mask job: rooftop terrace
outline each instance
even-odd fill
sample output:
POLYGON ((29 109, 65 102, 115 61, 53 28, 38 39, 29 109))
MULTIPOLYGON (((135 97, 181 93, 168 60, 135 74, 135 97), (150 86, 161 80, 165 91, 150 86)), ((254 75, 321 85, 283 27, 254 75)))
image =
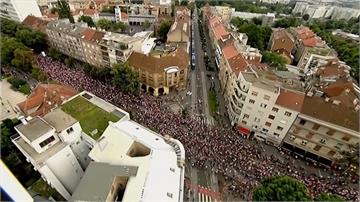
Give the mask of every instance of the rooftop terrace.
POLYGON ((102 100, 91 96, 87 94, 83 94, 78 96, 74 98, 62 105, 61 109, 70 115, 78 121, 79 121, 83 131, 94 139, 97 140, 102 134, 108 125, 109 121, 116 122, 126 115, 121 113, 113 107, 103 105, 102 100))

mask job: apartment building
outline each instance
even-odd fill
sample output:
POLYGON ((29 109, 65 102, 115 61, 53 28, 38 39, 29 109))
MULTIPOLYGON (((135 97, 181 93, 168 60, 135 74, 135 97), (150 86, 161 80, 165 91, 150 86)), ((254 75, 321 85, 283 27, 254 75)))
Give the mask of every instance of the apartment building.
POLYGON ((169 137, 164 137, 150 130, 131 120, 128 113, 103 100, 88 92, 83 92, 74 96, 57 108, 42 117, 29 117, 22 119, 22 123, 14 128, 19 134, 11 139, 14 144, 41 175, 48 184, 53 187, 67 200, 75 201, 112 200, 118 199, 128 201, 183 201, 185 158, 185 151, 183 146, 179 141, 169 137), (105 121, 108 125, 99 124, 95 119, 105 121))
POLYGON ((294 54, 294 61, 297 62, 297 67, 301 69, 305 69, 304 68, 309 59, 312 54, 315 54, 325 56, 336 56, 336 53, 319 37, 311 30, 307 27, 301 26, 300 27, 292 28, 291 31, 295 39, 295 46, 292 53, 294 54))
POLYGON ((233 8, 229 6, 215 6, 216 13, 221 19, 221 21, 229 23, 232 17, 232 13, 236 12, 235 11, 235 8, 233 8))
POLYGON ((65 19, 57 21, 52 21, 48 23, 46 31, 50 44, 56 49, 62 53, 70 56, 78 60, 82 61, 86 61, 86 60, 81 39, 85 30, 87 26, 86 23, 71 24, 68 19, 65 19))
POLYGON ((96 67, 104 67, 103 57, 102 50, 100 46, 100 44, 102 41, 105 34, 106 33, 102 32, 89 28, 85 28, 83 35, 81 38, 82 45, 86 62, 96 67))
POLYGON ((141 85, 141 89, 155 96, 167 94, 172 90, 182 90, 186 88, 189 63, 189 56, 187 52, 180 48, 179 48, 174 51, 166 55, 159 57, 151 56, 140 53, 134 52, 131 55, 128 61, 131 68, 137 72, 139 76, 139 80, 141 85))
POLYGON ((348 20, 352 18, 359 18, 360 14, 360 9, 351 8, 341 7, 335 6, 337 7, 334 7, 331 17, 331 19, 338 20, 342 19, 344 20, 348 20))
POLYGON ((360 109, 359 102, 359 94, 355 91, 351 82, 340 80, 328 86, 322 91, 309 91, 305 97, 301 111, 283 142, 282 147, 292 152, 309 160, 320 163, 327 166, 332 166, 341 165, 347 158, 352 156, 358 148, 359 142, 359 121, 358 110, 360 109))
POLYGON ((42 17, 42 15, 38 6, 36 0, 25 0, 27 1, 21 0, 2 0, 0 3, 0 16, 4 18, 5 18, 19 22, 22 22, 28 15, 32 15, 36 17, 42 17))
POLYGON ((180 48, 181 48, 186 51, 189 52, 190 42, 190 36, 191 32, 190 29, 191 25, 190 12, 186 7, 177 7, 176 9, 176 13, 175 20, 169 31, 167 35, 167 44, 180 48))
POLYGON ((280 28, 281 29, 277 29, 273 30, 272 34, 270 38, 269 44, 269 48, 270 50, 279 54, 286 60, 286 64, 291 64, 294 57, 291 54, 295 44, 295 41, 293 37, 290 33, 287 32, 287 30, 280 28))
POLYGON ((60 109, 47 114, 43 118, 39 117, 35 117, 29 120, 24 119, 22 124, 15 127, 15 129, 19 135, 11 140, 15 145, 40 174, 44 180, 58 191, 65 199, 69 199, 77 186, 84 173, 84 170, 89 162, 85 159, 90 149, 84 144, 76 144, 77 140, 80 142, 81 127, 79 123, 60 109), (73 151, 72 147, 77 147, 77 150, 82 152, 75 153, 75 148, 73 151), (82 166, 80 163, 78 159, 82 159, 82 166), (74 144, 69 144, 66 142, 73 142, 74 144))

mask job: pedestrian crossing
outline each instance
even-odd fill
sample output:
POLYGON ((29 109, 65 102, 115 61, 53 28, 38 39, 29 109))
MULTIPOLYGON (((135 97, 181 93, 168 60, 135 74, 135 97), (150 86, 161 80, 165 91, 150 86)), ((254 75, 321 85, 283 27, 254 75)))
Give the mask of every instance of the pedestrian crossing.
POLYGON ((207 202, 216 202, 221 201, 219 193, 217 193, 208 188, 205 188, 201 186, 195 186, 197 187, 193 187, 189 190, 188 190, 186 199, 188 199, 184 201, 190 201, 207 202))
POLYGON ((202 116, 193 116, 193 120, 194 119, 204 124, 206 124, 211 126, 215 125, 215 122, 213 118, 211 116, 209 119, 201 117, 202 116))

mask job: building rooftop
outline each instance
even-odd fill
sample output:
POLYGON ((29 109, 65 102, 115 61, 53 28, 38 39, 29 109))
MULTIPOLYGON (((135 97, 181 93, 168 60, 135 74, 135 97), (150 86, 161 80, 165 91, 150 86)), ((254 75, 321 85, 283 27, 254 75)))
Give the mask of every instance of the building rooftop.
POLYGON ((88 41, 95 43, 100 43, 102 39, 105 34, 104 32, 99 31, 89 28, 85 28, 83 34, 82 38, 88 41))
POLYGON ((151 73, 160 73, 164 72, 166 68, 170 67, 175 66, 182 70, 183 69, 187 68, 189 65, 189 55, 185 51, 180 48, 178 48, 178 49, 168 55, 160 57, 160 58, 155 57, 146 55, 141 53, 133 52, 129 58, 128 60, 130 65, 136 68, 142 69, 144 71, 151 73))
POLYGON ((60 105, 66 100, 76 94, 76 90, 69 86, 60 85, 56 84, 38 84, 32 93, 26 100, 22 102, 17 104, 17 105, 24 114, 30 116, 42 116, 48 113, 51 109, 55 108, 60 105))
POLYGON ((31 142, 35 140, 45 134, 52 130, 55 130, 49 124, 40 118, 38 117, 34 117, 25 124, 21 124, 16 126, 15 128, 19 131, 31 142))
POLYGON ((45 31, 46 27, 48 23, 48 21, 46 21, 40 18, 30 15, 29 15, 23 20, 22 24, 26 26, 28 26, 32 28, 42 30, 40 31, 45 31))
MULTIPOLYGON (((137 166, 128 166, 114 165, 106 163, 95 162, 91 162, 87 168, 80 182, 72 196, 70 201, 107 201, 109 200, 108 196, 117 194, 119 193, 111 193, 114 187, 118 186, 117 182, 119 181, 123 183, 122 185, 126 185, 129 178, 136 176, 138 168, 137 166)), ((117 199, 121 201, 121 197, 117 199)))
POLYGON ((311 96, 313 97, 306 96, 304 100, 302 108, 301 113, 317 119, 331 123, 342 127, 356 131, 359 131, 359 112, 354 110, 354 108, 350 108, 340 103, 338 104, 331 102, 325 100, 324 98, 316 96, 311 96))
POLYGON ((19 136, 18 138, 14 140, 14 143, 17 144, 40 165, 42 165, 45 161, 51 157, 56 154, 67 146, 66 144, 60 141, 59 141, 47 149, 45 152, 39 153, 30 145, 22 138, 19 136))
POLYGON ((44 120, 56 129, 57 132, 61 132, 62 131, 70 126, 71 126, 77 122, 78 121, 71 116, 63 111, 59 108, 58 108, 47 114, 43 117, 44 120))
POLYGON ((109 121, 116 122, 128 115, 128 113, 101 99, 86 92, 84 92, 79 95, 71 99, 65 103, 61 106, 61 110, 68 114, 78 121, 79 121, 83 131, 94 139, 98 139, 102 134, 108 125, 109 121))
POLYGON ((83 33, 88 24, 84 23, 74 23, 76 24, 70 23, 68 19, 62 19, 60 20, 48 22, 47 29, 54 30, 56 30, 60 32, 65 33, 72 36, 79 38, 83 36, 83 33))
MULTIPOLYGON (((185 152, 182 145, 177 140, 171 139, 164 139, 164 137, 144 127, 135 122, 129 120, 127 121, 120 121, 116 123, 110 123, 103 135, 97 142, 89 154, 90 158, 98 162, 110 163, 113 165, 126 166, 130 165, 139 167, 135 176, 129 177, 123 197, 123 201, 182 201, 183 189, 185 152)), ((96 183, 92 186, 98 186, 96 183)))
POLYGON ((281 89, 280 92, 280 93, 276 101, 276 104, 283 107, 296 111, 300 112, 302 107, 303 102, 305 97, 305 94, 302 92, 297 92, 285 89, 281 89))

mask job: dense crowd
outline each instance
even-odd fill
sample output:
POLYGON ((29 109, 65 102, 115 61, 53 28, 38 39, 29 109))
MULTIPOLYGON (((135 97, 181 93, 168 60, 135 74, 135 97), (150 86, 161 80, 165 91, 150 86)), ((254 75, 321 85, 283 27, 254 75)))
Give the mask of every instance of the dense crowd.
POLYGON ((91 92, 96 95, 129 112, 134 120, 145 126, 155 130, 163 135, 169 135, 181 141, 185 147, 187 160, 194 166, 201 169, 206 168, 224 176, 230 184, 227 187, 227 191, 229 191, 245 200, 251 200, 251 191, 264 177, 280 175, 286 175, 294 177, 305 183, 313 197, 322 192, 336 193, 348 200, 358 200, 359 191, 349 186, 349 182, 345 176, 338 174, 334 172, 331 177, 323 177, 313 173, 308 173, 304 167, 294 165, 290 159, 282 159, 274 155, 266 155, 262 148, 252 146, 237 135, 230 129, 221 127, 212 127, 188 117, 177 114, 168 109, 163 107, 163 101, 147 94, 131 95, 125 94, 115 87, 110 84, 93 79, 85 74, 81 68, 72 69, 63 64, 48 57, 38 56, 37 60, 38 66, 46 72, 51 78, 60 82, 71 86, 80 91, 85 90, 91 92))

